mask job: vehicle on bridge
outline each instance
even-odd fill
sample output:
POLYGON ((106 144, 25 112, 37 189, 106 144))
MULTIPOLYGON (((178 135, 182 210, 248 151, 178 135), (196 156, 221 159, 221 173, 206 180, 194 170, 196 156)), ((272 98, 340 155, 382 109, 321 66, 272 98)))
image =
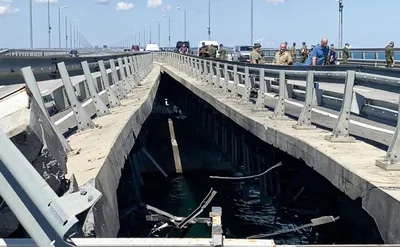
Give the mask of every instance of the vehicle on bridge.
POLYGON ((158 51, 160 50, 158 45, 156 44, 147 44, 145 50, 146 51, 158 51))
POLYGON ((132 45, 132 51, 139 51, 140 49, 141 48, 137 45, 132 45))
POLYGON ((251 46, 243 46, 239 45, 234 47, 234 56, 237 61, 244 62, 250 62, 250 54, 253 49, 253 47, 251 46))
POLYGON ((190 42, 188 41, 178 41, 175 48, 175 52, 179 52, 180 48, 184 45, 188 48, 188 54, 191 54, 192 53, 190 47, 190 42))
POLYGON ((75 50, 71 50, 69 54, 69 57, 79 57, 79 52, 78 51, 74 49, 75 50))

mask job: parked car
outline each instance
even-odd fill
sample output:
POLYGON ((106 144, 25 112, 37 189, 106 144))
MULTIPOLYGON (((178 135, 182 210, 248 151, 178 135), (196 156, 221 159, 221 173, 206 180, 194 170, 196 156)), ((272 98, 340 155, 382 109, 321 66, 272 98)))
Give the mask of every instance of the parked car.
POLYGON ((175 52, 179 52, 180 49, 183 45, 184 43, 185 45, 188 49, 188 54, 191 54, 190 43, 189 41, 178 41, 175 48, 175 52))
POLYGON ((158 51, 160 50, 158 45, 156 44, 147 44, 145 50, 146 51, 158 51))

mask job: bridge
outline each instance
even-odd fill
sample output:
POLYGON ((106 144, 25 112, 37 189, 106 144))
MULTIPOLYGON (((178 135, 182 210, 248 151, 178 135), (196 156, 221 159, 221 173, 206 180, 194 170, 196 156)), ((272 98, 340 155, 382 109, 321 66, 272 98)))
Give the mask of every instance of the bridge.
MULTIPOLYGON (((28 246, 71 243, 81 246, 222 246, 275 246, 274 240, 255 240, 225 239, 221 226, 221 208, 213 207, 210 214, 212 233, 209 239, 115 239, 120 226, 118 204, 116 193, 124 166, 130 164, 134 194, 141 185, 139 177, 142 170, 139 153, 131 151, 139 137, 142 126, 153 110, 156 94, 166 76, 190 92, 179 98, 183 109, 194 109, 201 116, 215 144, 228 154, 233 164, 243 164, 247 176, 258 167, 249 161, 252 156, 258 156, 238 134, 225 126, 227 118, 254 135, 263 142, 303 161, 351 199, 360 201, 360 205, 374 220, 384 243, 399 244, 400 228, 396 220, 400 210, 398 189, 399 185, 398 110, 399 106, 398 89, 400 71, 364 65, 362 58, 357 64, 329 67, 303 67, 299 68, 269 65, 253 65, 230 61, 212 60, 169 52, 150 53, 122 53, 111 57, 83 58, 71 66, 78 66, 84 75, 75 74, 64 60, 54 64, 58 74, 47 80, 29 66, 19 66, 24 84, 14 83, 0 87, 0 135, 2 146, 0 153, 0 175, 2 206, 6 205, 14 212, 3 215, 8 228, 15 229, 15 222, 20 222, 32 239, 5 239, 0 246, 28 246), (80 238, 94 233, 97 238, 80 238), (217 113, 224 117, 213 117, 217 113), (71 238, 75 232, 78 238, 71 238)), ((145 149, 141 151, 150 157, 151 163, 162 174, 185 172, 186 166, 179 161, 179 145, 170 134, 175 160, 173 170, 157 163, 145 149)))

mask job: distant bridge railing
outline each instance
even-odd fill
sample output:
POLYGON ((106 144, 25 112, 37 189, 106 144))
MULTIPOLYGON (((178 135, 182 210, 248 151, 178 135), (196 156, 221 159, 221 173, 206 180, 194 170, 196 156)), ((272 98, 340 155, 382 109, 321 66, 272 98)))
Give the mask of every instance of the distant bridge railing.
MULTIPOLYGON (((0 51, 0 56, 24 57, 36 57, 51 56, 64 55, 68 55, 69 53, 72 49, 6 49, 0 51)), ((94 49, 76 49, 78 50, 82 53, 94 52, 94 49)))
POLYGON ((238 97, 245 102, 250 100, 250 96, 255 92, 256 96, 254 110, 261 110, 265 109, 266 94, 272 92, 278 92, 278 100, 274 108, 273 119, 285 118, 285 105, 291 97, 304 101, 297 125, 293 128, 304 129, 313 128, 311 114, 314 105, 334 104, 341 110, 331 135, 327 139, 333 142, 351 142, 355 140, 349 133, 350 119, 350 113, 363 117, 373 116, 377 119, 387 118, 397 125, 385 159, 376 161, 377 165, 386 170, 400 170, 399 103, 388 103, 385 99, 375 100, 369 100, 353 89, 355 85, 362 85, 393 93, 398 97, 400 78, 398 71, 387 69, 371 68, 359 66, 304 66, 300 67, 265 65, 257 65, 242 63, 229 62, 216 59, 206 59, 195 56, 183 55, 171 52, 154 53, 155 59, 165 62, 190 76, 219 88, 233 97, 238 97), (327 92, 314 86, 317 82, 340 83, 344 85, 344 93, 327 92), (303 85, 299 85, 288 83, 287 79, 292 80, 306 81, 303 85), (390 76, 389 71, 398 76, 390 76))

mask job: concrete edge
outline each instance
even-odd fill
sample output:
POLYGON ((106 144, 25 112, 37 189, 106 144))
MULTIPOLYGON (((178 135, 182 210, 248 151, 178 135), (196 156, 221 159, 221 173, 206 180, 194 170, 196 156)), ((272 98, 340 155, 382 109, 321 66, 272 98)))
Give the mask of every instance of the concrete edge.
POLYGON ((400 216, 400 210, 394 210, 394 208, 400 209, 400 202, 380 188, 362 178, 345 167, 321 150, 298 138, 290 136, 274 128, 267 128, 262 124, 242 114, 237 110, 227 106, 216 98, 195 85, 189 82, 176 73, 176 70, 167 65, 162 65, 162 70, 195 94, 200 97, 230 119, 244 128, 265 142, 285 152, 294 157, 304 160, 306 164, 314 169, 332 183, 336 187, 347 195, 352 199, 362 198, 362 206, 368 214, 374 218, 383 239, 387 243, 400 243, 400 226, 397 221, 400 216), (318 163, 322 163, 329 169, 321 169, 318 163))
MULTIPOLYGON (((147 77, 146 80, 153 80, 152 78, 156 79, 147 95, 146 99, 139 107, 136 111, 131 114, 124 127, 119 133, 114 140, 111 148, 100 170, 95 179, 95 186, 102 194, 102 196, 93 209, 95 228, 96 237, 116 237, 119 230, 119 215, 117 197, 117 190, 122 169, 129 154, 134 144, 143 124, 152 111, 153 104, 159 85, 161 75, 159 66, 155 66, 152 71, 147 77), (108 181, 118 181, 113 183, 108 181)), ((146 86, 147 82, 142 85, 146 86)))

